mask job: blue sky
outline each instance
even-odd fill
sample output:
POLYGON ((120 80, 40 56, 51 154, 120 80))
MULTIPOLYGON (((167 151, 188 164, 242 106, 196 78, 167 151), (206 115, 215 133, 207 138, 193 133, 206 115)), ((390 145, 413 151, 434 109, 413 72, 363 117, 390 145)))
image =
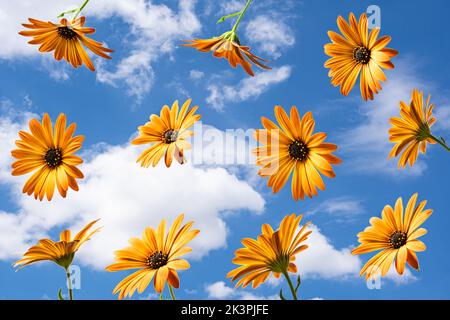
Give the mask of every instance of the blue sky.
MULTIPOLYGON (((303 277, 300 296, 305 299, 447 299, 450 284, 447 227, 450 223, 447 206, 448 154, 438 146, 432 146, 412 169, 396 170, 396 160, 387 161, 390 145, 387 141, 388 118, 398 113, 398 101, 409 101, 412 89, 416 87, 432 95, 437 115, 436 133, 447 137, 450 130, 450 107, 447 83, 450 66, 446 54, 450 49, 450 42, 441 32, 447 27, 448 1, 339 1, 288 1, 282 6, 271 0, 254 1, 239 29, 241 42, 251 44, 253 52, 271 60, 272 72, 257 71, 255 78, 249 78, 242 69, 231 70, 227 63, 179 45, 184 38, 216 36, 227 30, 230 24, 215 25, 217 18, 242 4, 238 1, 152 1, 152 6, 143 11, 138 1, 132 1, 125 7, 118 1, 92 0, 85 11, 89 24, 98 30, 93 38, 103 41, 114 50, 112 61, 94 60, 98 70, 95 74, 84 68, 73 70, 62 62, 54 63, 49 55, 41 55, 15 32, 29 15, 42 20, 52 19, 75 1, 49 1, 38 7, 31 7, 23 1, 0 5, 0 15, 5 14, 7 27, 0 31, 0 138, 0 299, 55 299, 57 290, 64 285, 64 271, 51 263, 33 265, 16 273, 10 265, 27 247, 43 236, 55 237, 64 228, 78 229, 90 219, 101 217, 104 230, 81 249, 75 262, 81 269, 81 289, 75 291, 75 297, 81 299, 114 299, 112 289, 128 272, 108 273, 102 270, 114 250, 122 248, 129 236, 140 236, 145 225, 154 225, 163 217, 171 221, 181 210, 194 220, 202 235, 194 243, 191 269, 181 274, 181 287, 176 293, 179 298, 192 299, 223 298, 273 298, 279 291, 278 284, 268 283, 257 289, 234 290, 226 275, 233 267, 231 260, 243 237, 257 237, 264 222, 276 226, 290 212, 303 213, 315 226, 309 249, 296 258, 303 277), (325 179, 326 189, 316 198, 293 202, 288 185, 275 196, 265 185, 266 181, 256 176, 253 165, 218 165, 210 162, 144 170, 134 163, 136 150, 127 143, 139 126, 164 105, 191 97, 199 108, 203 123, 218 130, 259 128, 261 115, 274 119, 272 107, 296 105, 302 114, 312 110, 317 130, 327 132, 329 141, 339 145, 337 154, 345 162, 335 168, 336 179, 325 179), (17 134, 31 116, 41 116, 46 111, 55 119, 60 112, 66 113, 70 122, 77 122, 77 132, 86 136, 82 154, 86 161, 83 171, 87 175, 79 193, 69 193, 68 199, 39 203, 20 193, 22 179, 9 176, 10 152, 17 134), (373 102, 363 102, 357 87, 345 98, 330 83, 323 65, 327 58, 322 47, 328 41, 327 30, 337 30, 336 17, 353 11, 359 16, 372 3, 381 7, 381 33, 393 36, 390 46, 401 52, 393 61, 397 69, 387 72, 388 80, 373 102), (408 199, 415 192, 435 211, 425 225, 429 232, 424 238, 428 250, 418 254, 421 270, 408 272, 401 278, 391 275, 382 281, 381 290, 369 290, 357 272, 370 256, 354 257, 348 252, 357 244, 356 234, 367 226, 370 216, 379 216, 385 204, 394 204, 398 196, 408 199)), ((153 298, 150 286, 145 293, 132 298, 153 298)))

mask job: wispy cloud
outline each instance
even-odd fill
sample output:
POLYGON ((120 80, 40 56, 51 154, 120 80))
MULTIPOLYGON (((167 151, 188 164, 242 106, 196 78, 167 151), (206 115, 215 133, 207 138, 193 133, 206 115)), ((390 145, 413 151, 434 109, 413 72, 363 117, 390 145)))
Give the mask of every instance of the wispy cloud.
POLYGON ((365 212, 365 209, 362 204, 362 201, 349 197, 338 197, 325 200, 318 205, 305 213, 308 215, 323 214, 327 214, 338 220, 349 220, 353 219, 357 216, 365 212))
POLYGON ((164 4, 156 4, 151 1, 131 0, 125 2, 118 0, 100 0, 94 2, 86 11, 102 19, 107 19, 114 16, 118 16, 131 26, 127 38, 127 46, 131 46, 128 55, 116 63, 116 67, 112 70, 108 63, 103 62, 98 69, 98 81, 113 85, 125 85, 128 93, 136 98, 139 103, 150 90, 155 80, 155 76, 152 64, 163 56, 170 56, 176 47, 176 43, 180 38, 189 37, 200 29, 200 24, 194 11, 196 0, 179 0, 177 13, 164 4))
POLYGON ((290 27, 282 20, 271 17, 267 15, 260 15, 249 21, 245 29, 245 34, 251 44, 256 44, 258 54, 264 53, 275 59, 280 57, 282 53, 295 44, 295 39, 294 34, 290 27))
POLYGON ((205 290, 209 298, 216 299, 227 299, 250 300, 279 300, 279 295, 273 295, 265 296, 256 294, 252 292, 247 291, 244 289, 236 289, 226 285, 224 281, 219 281, 214 283, 205 285, 205 290))
POLYGON ((189 77, 190 79, 195 81, 204 78, 205 74, 205 73, 199 70, 194 69, 189 71, 189 77))
POLYGON ((230 1, 225 1, 220 3, 220 11, 219 9, 220 14, 228 14, 240 11, 241 10, 242 10, 246 3, 246 0, 228 0, 230 1))
POLYGON ((206 103, 217 110, 223 110, 227 103, 235 103, 255 99, 268 90, 269 88, 286 80, 290 77, 292 68, 287 65, 267 71, 260 72, 251 78, 246 78, 240 81, 235 85, 229 85, 213 83, 208 86, 209 95, 206 99, 206 103))

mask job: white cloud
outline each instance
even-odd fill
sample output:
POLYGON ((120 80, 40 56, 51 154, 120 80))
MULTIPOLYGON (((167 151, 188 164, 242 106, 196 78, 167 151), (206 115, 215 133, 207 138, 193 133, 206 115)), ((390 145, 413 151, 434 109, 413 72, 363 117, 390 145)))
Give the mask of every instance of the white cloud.
POLYGON ((240 288, 233 288, 226 285, 224 281, 219 281, 214 283, 206 285, 205 288, 209 298, 216 299, 227 299, 250 300, 279 300, 279 296, 277 295, 264 296, 258 295, 240 288))
POLYGON ((40 61, 40 69, 44 72, 49 74, 50 78, 58 82, 66 81, 70 79, 71 69, 72 67, 68 64, 64 63, 54 60, 52 56, 48 55, 43 55, 40 61))
POLYGON ((320 230, 316 225, 311 225, 309 229, 313 231, 304 243, 309 245, 308 249, 301 252, 297 257, 296 262, 301 276, 307 278, 312 278, 316 277, 326 279, 342 279, 348 277, 354 277, 358 275, 361 267, 361 259, 357 256, 352 256, 350 248, 345 248, 339 249, 335 248, 328 238, 320 232, 320 230))
POLYGON ((205 73, 199 70, 193 69, 194 70, 190 70, 189 77, 190 79, 195 81, 204 78, 205 74, 205 73))
MULTIPOLYGON (((436 124, 433 128, 433 130, 437 128, 439 130, 443 130, 448 132, 450 128, 450 105, 447 101, 440 103, 439 101, 435 103, 435 109, 434 107, 435 116, 437 120, 436 124)), ((446 136, 443 137, 449 139, 450 137, 446 136)), ((433 99, 432 102, 433 104, 433 99)))
POLYGON ((295 38, 292 30, 282 20, 273 18, 267 15, 259 15, 247 24, 245 30, 245 34, 251 43, 255 43, 258 47, 257 51, 259 55, 260 50, 273 58, 279 58, 285 49, 293 46, 295 42, 295 38))
MULTIPOLYGON (((355 256, 351 254, 351 248, 344 248, 340 249, 335 247, 330 240, 322 233, 318 227, 310 224, 309 228, 312 232, 304 243, 308 245, 308 248, 297 255, 295 262, 302 279, 308 281, 312 279, 341 280, 352 280, 359 279, 359 272, 362 266, 362 262, 359 256, 355 256)), ((279 286, 282 281, 285 281, 283 277, 276 279, 270 276, 268 283, 273 286, 279 286)))
POLYGON ((246 291, 241 293, 240 292, 239 299, 242 300, 280 300, 280 298, 277 294, 266 296, 255 294, 251 292, 246 291))
POLYGON ((245 101, 251 99, 255 99, 268 90, 272 86, 287 80, 290 76, 291 72, 291 66, 286 65, 267 71, 257 73, 254 77, 250 78, 250 77, 244 79, 234 86, 221 84, 210 84, 207 89, 210 94, 206 99, 207 103, 217 110, 222 110, 227 103, 233 103, 245 101))
POLYGON ((372 174, 376 174, 381 173, 396 176, 403 175, 411 175, 416 176, 422 174, 427 167, 423 160, 426 156, 421 154, 414 166, 399 170, 397 167, 398 158, 388 160, 389 153, 393 146, 389 141, 389 136, 388 131, 391 126, 389 120, 392 116, 399 116, 399 102, 402 101, 409 103, 412 91, 415 87, 428 93, 431 86, 418 78, 411 69, 411 64, 409 60, 401 60, 396 63, 396 72, 388 74, 388 80, 384 85, 383 90, 376 96, 374 101, 364 103, 360 107, 363 118, 362 123, 357 125, 353 129, 341 134, 339 146, 341 147, 342 151, 348 154, 346 166, 349 170, 372 174))
POLYGON ((167 87, 171 89, 175 90, 177 96, 179 100, 186 100, 190 98, 191 96, 189 92, 186 88, 185 86, 185 82, 181 80, 177 77, 174 77, 174 79, 166 84, 167 87))
MULTIPOLYGON (((294 16, 295 9, 300 5, 302 5, 302 2, 298 0, 284 0, 281 7, 279 0, 260 0, 258 1, 253 1, 247 14, 251 15, 255 12, 270 12, 270 14, 282 14, 282 18, 285 18, 294 16)), ((244 7, 247 1, 245 0, 227 0, 229 1, 220 2, 220 8, 218 12, 219 15, 224 15, 232 13, 241 11, 244 7)), ((213 5, 215 9, 217 5, 217 1, 209 0, 206 2, 213 5)))
MULTIPOLYGON (((194 12, 195 0, 180 0, 177 13, 165 4, 156 4, 151 1, 135 0, 97 0, 90 2, 82 13, 90 17, 94 17, 105 20, 116 18, 121 19, 130 29, 123 34, 123 44, 126 48, 126 56, 119 61, 117 57, 118 53, 113 54, 113 63, 97 59, 97 79, 101 82, 116 86, 125 86, 129 95, 136 97, 140 101, 150 90, 155 79, 154 72, 152 66, 160 57, 170 55, 176 47, 178 40, 189 36, 200 30, 200 24, 194 12)), ((32 1, 22 0, 15 1, 4 1, 0 9, 0 17, 3 27, 0 31, 0 37, 2 41, 0 48, 0 58, 8 59, 39 54, 36 47, 27 44, 27 39, 17 34, 23 27, 19 24, 26 22, 28 17, 34 17, 38 19, 55 21, 58 14, 69 7, 67 2, 56 0, 48 0, 37 3, 32 1)), ((52 77, 63 78, 68 77, 64 73, 56 74, 49 71, 52 77)), ((119 48, 113 48, 120 52, 119 48)))
POLYGON ((12 259, 18 257, 30 245, 38 239, 67 226, 77 230, 93 219, 101 218, 102 231, 83 247, 78 254, 81 263, 96 268, 102 268, 112 261, 114 251, 128 245, 127 240, 133 236, 140 236, 145 226, 156 226, 162 218, 172 221, 179 213, 184 212, 187 218, 195 221, 195 227, 202 231, 192 244, 194 251, 191 257, 199 258, 214 249, 226 246, 227 226, 221 214, 244 210, 260 213, 264 207, 264 199, 246 182, 241 180, 223 168, 207 168, 193 165, 189 163, 182 166, 175 164, 168 170, 163 164, 155 168, 144 169, 134 162, 141 150, 134 146, 111 146, 105 145, 85 151, 86 162, 81 168, 87 178, 80 181, 80 192, 69 192, 67 200, 56 196, 52 202, 40 202, 21 194, 21 188, 26 177, 17 177, 13 179, 9 176, 10 164, 9 153, 14 147, 17 132, 23 125, 2 117, 0 121, 0 135, 5 138, 0 146, 0 170, 2 181, 10 185, 13 200, 18 209, 13 213, 0 211, 0 259, 12 259))
POLYGON ((226 299, 234 295, 235 293, 235 289, 226 285, 224 281, 219 281, 212 284, 207 285, 206 288, 206 293, 207 291, 209 297, 211 298, 220 299, 226 299))
POLYGON ((404 271, 403 275, 399 275, 396 270, 394 264, 393 264, 387 273, 385 278, 391 280, 396 286, 405 285, 416 281, 419 279, 415 276, 414 276, 408 267, 405 267, 405 271, 404 271))
POLYGON ((241 11, 244 7, 246 3, 246 0, 228 0, 230 1, 221 2, 220 7, 220 13, 224 15, 233 13, 241 11))
POLYGON ((348 218, 352 218, 360 214, 366 212, 360 200, 355 199, 347 197, 338 197, 325 200, 311 210, 305 212, 310 215, 319 214, 329 214, 337 218, 344 219, 348 218))
POLYGON ((125 1, 115 0, 97 0, 95 4, 88 8, 87 13, 91 13, 100 18, 107 19, 114 16, 118 16, 126 23, 130 25, 130 33, 127 38, 131 38, 130 54, 118 62, 117 67, 112 71, 107 69, 101 63, 98 73, 98 80, 113 84, 124 82, 128 89, 128 93, 140 99, 151 89, 155 77, 152 64, 163 55, 170 55, 176 47, 179 39, 189 37, 200 29, 200 24, 194 12, 195 0, 180 0, 178 12, 174 12, 167 5, 154 3, 150 1, 134 0, 125 1))
POLYGON ((189 153, 190 158, 189 160, 195 164, 219 165, 234 166, 240 166, 249 165, 254 166, 256 158, 252 151, 258 145, 254 138, 254 130, 250 129, 246 130, 242 129, 228 129, 225 131, 220 130, 212 126, 206 125, 199 121, 193 126, 194 135, 192 141, 193 152, 189 153))

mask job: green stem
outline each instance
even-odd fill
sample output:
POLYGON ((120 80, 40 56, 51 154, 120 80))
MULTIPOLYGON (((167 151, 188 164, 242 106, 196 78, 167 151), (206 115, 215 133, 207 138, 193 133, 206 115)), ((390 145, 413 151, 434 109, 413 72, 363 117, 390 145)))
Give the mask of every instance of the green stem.
POLYGON ((68 268, 65 268, 67 280, 68 285, 69 297, 70 300, 73 300, 73 294, 72 283, 70 275, 70 272, 68 268))
POLYGON ((172 286, 170 284, 168 285, 170 293, 172 300, 176 300, 172 286))
POLYGON ((91 0, 85 0, 85 1, 78 9, 75 13, 72 19, 73 22, 76 18, 77 18, 80 13, 88 3, 91 0))
POLYGON ((248 0, 244 8, 238 18, 236 22, 231 31, 233 33, 235 33, 237 29, 237 28, 241 21, 244 15, 252 1, 253 0, 248 0))
POLYGON ((440 139, 439 139, 434 136, 430 134, 430 138, 432 139, 442 146, 448 151, 450 151, 450 147, 446 145, 444 141, 440 139))
POLYGON ((57 16, 57 18, 61 18, 65 16, 67 14, 76 12, 78 9, 74 9, 70 10, 63 12, 57 16))
POLYGON ((285 277, 288 283, 293 296, 294 301, 295 300, 298 300, 296 292, 292 282, 287 271, 283 272, 283 274, 285 277))

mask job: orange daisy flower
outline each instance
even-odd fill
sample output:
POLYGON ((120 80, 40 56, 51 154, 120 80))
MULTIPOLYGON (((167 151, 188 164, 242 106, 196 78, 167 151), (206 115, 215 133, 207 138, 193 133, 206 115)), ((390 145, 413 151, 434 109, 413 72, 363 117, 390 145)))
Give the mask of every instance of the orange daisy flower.
POLYGON ((362 254, 375 251, 380 251, 367 262, 361 270, 360 275, 366 274, 366 280, 380 272, 381 276, 385 276, 395 259, 395 266, 398 274, 403 275, 406 263, 408 263, 413 269, 419 270, 419 264, 416 252, 424 251, 426 247, 424 243, 417 239, 427 233, 426 229, 420 227, 430 216, 434 212, 430 209, 424 209, 427 201, 422 201, 416 206, 418 195, 416 192, 410 199, 404 209, 402 198, 398 198, 394 208, 388 205, 383 208, 381 219, 373 216, 370 220, 370 226, 366 228, 358 234, 358 240, 361 244, 351 252, 354 254, 362 254))
POLYGON ((425 155, 428 144, 432 144, 439 143, 449 150, 445 143, 434 137, 431 132, 431 127, 437 120, 433 115, 433 109, 434 105, 430 103, 430 95, 427 99, 424 106, 423 93, 415 89, 412 93, 410 106, 402 101, 400 103, 400 117, 392 117, 390 121, 393 127, 389 129, 389 141, 395 144, 388 158, 396 157, 401 153, 398 163, 398 167, 405 167, 409 163, 412 167, 418 158, 419 150, 425 155))
POLYGON ((328 74, 331 79, 331 83, 335 86, 340 86, 340 93, 346 96, 350 93, 359 75, 360 75, 360 90, 364 100, 373 99, 375 93, 382 89, 380 81, 385 81, 386 77, 382 69, 393 69, 394 67, 390 60, 399 53, 395 50, 386 47, 391 40, 391 36, 383 36, 377 39, 381 28, 375 28, 368 32, 368 21, 365 13, 363 13, 358 21, 353 13, 349 14, 349 24, 345 21, 343 17, 339 16, 337 22, 339 28, 343 36, 330 30, 328 34, 332 42, 324 46, 325 53, 332 57, 324 63, 325 68, 331 68, 328 74))
POLYGON ((208 39, 200 39, 188 40, 187 43, 182 45, 195 48, 199 51, 204 52, 213 52, 213 56, 220 58, 225 58, 229 63, 231 67, 235 68, 240 64, 250 77, 255 75, 251 68, 251 63, 261 68, 267 70, 272 69, 261 62, 267 62, 267 60, 257 56, 250 52, 250 47, 241 45, 236 35, 234 38, 231 33, 226 33, 221 36, 208 39))
POLYGON ((180 282, 178 275, 177 270, 184 270, 189 268, 190 264, 185 260, 180 257, 193 250, 185 245, 199 233, 199 230, 190 230, 194 222, 189 222, 182 226, 184 215, 180 214, 172 225, 167 235, 165 233, 166 223, 163 219, 156 230, 150 227, 145 229, 142 239, 134 238, 130 239, 131 246, 122 250, 116 251, 116 262, 105 269, 108 271, 117 271, 135 269, 140 269, 121 281, 114 289, 113 294, 119 293, 119 300, 127 296, 131 297, 136 290, 141 294, 153 279, 155 289, 158 293, 162 292, 167 281, 172 294, 172 288, 179 288, 180 282))
POLYGON ((23 36, 28 36, 34 38, 28 43, 36 45, 40 45, 39 52, 50 52, 54 51, 54 58, 59 61, 64 58, 68 62, 75 68, 80 67, 83 63, 92 71, 96 70, 90 58, 84 49, 83 45, 95 54, 107 59, 112 59, 108 54, 114 51, 104 47, 102 43, 92 40, 86 36, 95 32, 95 28, 85 27, 85 17, 81 17, 71 22, 64 18, 61 19, 59 24, 51 23, 29 18, 30 24, 21 24, 25 27, 32 30, 22 31, 18 33, 23 36))
POLYGON ((81 179, 85 176, 76 166, 81 164, 84 160, 73 154, 81 149, 84 136, 77 136, 73 137, 76 127, 75 122, 66 128, 66 115, 60 114, 56 121, 54 129, 49 114, 44 114, 42 124, 36 119, 32 119, 29 124, 31 134, 24 131, 18 132, 21 139, 16 141, 17 149, 11 152, 12 156, 18 160, 12 164, 12 175, 17 176, 35 172, 28 180, 23 188, 23 193, 30 195, 34 193, 35 199, 39 198, 41 202, 46 194, 48 201, 52 199, 54 192, 56 186, 61 196, 66 197, 68 188, 78 191, 78 185, 75 179, 81 179))
MULTIPOLYGON (((23 256, 23 258, 15 262, 14 267, 22 268, 29 265, 44 261, 51 261, 64 268, 66 273, 69 295, 69 299, 73 301, 73 291, 72 287, 71 274, 69 269, 72 263, 76 253, 83 244, 87 241, 95 234, 100 231, 101 227, 91 231, 91 227, 99 220, 94 220, 88 224, 72 238, 70 230, 65 230, 60 233, 59 241, 54 241, 50 239, 43 239, 39 240, 38 244, 31 247, 27 251, 23 256)), ((61 288, 58 293, 59 299, 63 300, 61 288)))
POLYGON ((293 176, 291 186, 293 198, 297 201, 299 199, 304 199, 305 195, 310 197, 318 195, 317 189, 324 190, 325 186, 320 173, 330 178, 336 177, 331 164, 341 164, 340 159, 331 153, 338 149, 336 145, 325 142, 327 135, 322 132, 313 134, 315 122, 310 111, 301 118, 296 106, 291 107, 290 118, 281 106, 276 106, 274 112, 279 125, 264 117, 260 118, 265 129, 255 130, 255 138, 261 146, 257 147, 254 152, 257 157, 256 164, 262 167, 257 174, 263 177, 269 177, 268 184, 275 194, 282 189, 291 175, 293 176))
POLYGON ((178 100, 174 102, 171 108, 165 104, 160 113, 160 116, 153 114, 150 117, 150 121, 144 125, 139 127, 139 136, 131 142, 134 145, 152 144, 151 146, 140 155, 136 162, 140 162, 142 167, 156 166, 164 155, 166 167, 170 167, 174 158, 181 164, 185 164, 184 150, 190 149, 191 145, 185 140, 194 134, 189 128, 197 121, 201 118, 201 115, 195 114, 199 106, 195 106, 190 109, 189 108, 192 99, 188 99, 179 110, 178 100))
POLYGON ((254 289, 267 280, 272 273, 277 278, 284 275, 290 286, 295 300, 297 290, 293 288, 288 272, 297 273, 297 267, 294 262, 297 254, 308 248, 308 245, 302 244, 308 237, 312 231, 305 230, 310 223, 306 223, 301 229, 298 229, 303 215, 290 214, 284 217, 278 230, 274 231, 272 227, 268 224, 262 225, 262 234, 257 237, 257 239, 246 238, 241 241, 245 248, 237 249, 233 263, 239 265, 239 267, 229 272, 227 276, 233 281, 238 280, 236 287, 242 286, 244 288, 251 283, 254 289))
POLYGON ((91 231, 88 230, 99 220, 95 220, 86 225, 81 231, 77 233, 73 239, 71 237, 71 230, 65 230, 60 233, 60 241, 54 241, 50 239, 41 239, 37 245, 31 247, 23 256, 23 258, 15 262, 14 266, 20 268, 42 261, 51 261, 61 266, 66 269, 70 266, 78 249, 96 233, 100 231, 101 227, 91 231))

